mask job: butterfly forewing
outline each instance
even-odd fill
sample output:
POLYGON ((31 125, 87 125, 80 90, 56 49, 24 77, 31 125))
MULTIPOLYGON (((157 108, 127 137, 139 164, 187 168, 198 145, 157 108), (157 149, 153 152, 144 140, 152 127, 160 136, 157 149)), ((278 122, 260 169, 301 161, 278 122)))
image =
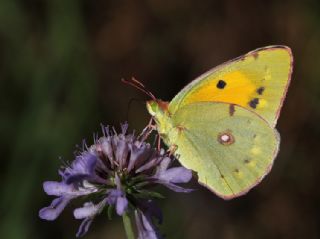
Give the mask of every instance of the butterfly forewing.
POLYGON ((203 102, 207 101, 214 102, 225 102, 239 105, 250 110, 254 111, 267 121, 271 126, 275 126, 283 100, 284 99, 291 76, 292 68, 292 56, 291 51, 288 47, 282 46, 273 46, 271 47, 261 48, 216 67, 199 77, 188 85, 170 102, 169 111, 173 113, 183 106, 196 102, 203 102))

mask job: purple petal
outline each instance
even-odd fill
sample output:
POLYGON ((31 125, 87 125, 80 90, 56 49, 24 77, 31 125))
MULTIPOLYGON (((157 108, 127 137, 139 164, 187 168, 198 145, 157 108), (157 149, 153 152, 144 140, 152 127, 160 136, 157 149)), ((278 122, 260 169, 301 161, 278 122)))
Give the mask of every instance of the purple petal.
POLYGON ((135 220, 137 228, 138 235, 138 239, 142 239, 143 238, 144 228, 142 220, 142 215, 140 214, 143 214, 139 211, 135 211, 135 220))
POLYGON ((156 175, 156 179, 157 178, 160 180, 166 181, 172 183, 186 183, 190 181, 192 177, 192 171, 187 169, 183 167, 175 167, 163 171, 159 171, 158 175, 156 175))
MULTIPOLYGON (((110 190, 106 200, 109 205, 115 205, 117 213, 117 214, 121 216, 126 210, 128 206, 128 201, 125 196, 125 193, 120 189, 114 189, 110 190)), ((117 180, 117 177, 116 178, 117 180)))
POLYGON ((106 198, 99 203, 97 204, 96 205, 91 202, 86 202, 82 208, 78 208, 74 210, 74 217, 77 219, 84 219, 81 224, 76 235, 77 237, 81 237, 86 234, 94 218, 97 214, 101 213, 103 209, 106 204, 106 198))
POLYGON ((151 149, 149 144, 144 144, 144 143, 140 145, 135 144, 131 144, 129 145, 131 152, 131 153, 127 170, 130 172, 133 168, 137 168, 139 167, 150 157, 153 150, 151 149))
POLYGON ((106 199, 108 204, 111 205, 112 205, 116 204, 117 198, 123 195, 123 192, 121 190, 115 189, 111 189, 108 194, 107 199, 106 199))
POLYGON ((127 159, 129 150, 128 145, 128 144, 124 139, 120 139, 117 144, 116 147, 116 159, 119 164, 119 168, 120 170, 127 166, 128 164, 127 159))
POLYGON ((116 211, 119 216, 122 216, 123 214, 126 210, 128 206, 128 199, 127 201, 126 197, 118 197, 116 203, 116 211))
POLYGON ((93 218, 95 216, 100 213, 103 209, 106 203, 106 200, 102 200, 100 203, 96 204, 96 205, 91 202, 86 202, 83 207, 75 209, 73 213, 75 218, 78 219, 83 219, 89 217, 93 218))
POLYGON ((190 189, 184 188, 182 187, 166 181, 161 180, 157 180, 156 182, 163 185, 173 191, 181 193, 189 193, 195 190, 192 189, 190 189))
POLYGON ((61 197, 54 199, 49 207, 42 208, 39 212, 39 217, 42 219, 51 221, 56 219, 61 213, 66 206, 70 201, 73 198, 67 197, 61 197))
POLYGON ((163 171, 167 170, 167 167, 168 169, 170 162, 171 164, 171 159, 168 157, 166 157, 162 159, 160 164, 158 168, 158 169, 160 172, 163 171))
POLYGON ((81 180, 87 179, 94 176, 95 172, 95 168, 97 161, 97 156, 91 153, 86 152, 81 155, 76 157, 76 158, 73 162, 70 168, 67 168, 64 173, 64 178, 66 183, 69 184, 76 182, 83 181, 81 180))
POLYGON ((73 170, 74 170, 80 173, 82 172, 84 174, 91 174, 94 170, 97 160, 97 156, 91 153, 85 152, 87 153, 83 153, 80 157, 79 155, 72 165, 73 170))
MULTIPOLYGON (((129 126, 127 122, 126 122, 122 124, 121 125, 121 129, 122 133, 121 131, 122 135, 125 135, 127 131, 129 126)), ((128 134, 127 136, 129 136, 128 134)))
POLYGON ((113 167, 114 163, 113 149, 111 144, 111 140, 107 138, 102 138, 101 141, 101 147, 103 152, 107 157, 112 167, 113 167))
POLYGON ((88 231, 91 224, 92 224, 93 218, 87 218, 82 221, 80 226, 76 235, 76 237, 81 237, 85 235, 88 231))
POLYGON ((72 194, 72 193, 75 189, 73 185, 68 185, 63 182, 47 181, 43 183, 43 187, 45 192, 49 195, 60 196, 67 194, 72 194))
POLYGON ((151 218, 146 216, 140 211, 135 211, 135 216, 138 234, 138 239, 157 239, 162 238, 157 231, 155 227, 152 223, 152 222, 151 218))
POLYGON ((143 165, 134 172, 139 173, 140 173, 144 171, 146 171, 150 169, 155 167, 158 163, 160 159, 161 158, 155 158, 151 160, 150 161, 143 165))
POLYGON ((83 207, 75 209, 73 213, 75 218, 78 219, 83 219, 89 217, 91 217, 95 215, 97 210, 95 205, 91 202, 86 202, 83 207))
POLYGON ((69 196, 74 197, 78 196, 87 195, 96 191, 99 190, 91 185, 86 185, 83 187, 77 187, 77 188, 72 184, 69 185, 63 182, 47 181, 43 183, 44 192, 45 191, 48 195, 63 196, 69 196))

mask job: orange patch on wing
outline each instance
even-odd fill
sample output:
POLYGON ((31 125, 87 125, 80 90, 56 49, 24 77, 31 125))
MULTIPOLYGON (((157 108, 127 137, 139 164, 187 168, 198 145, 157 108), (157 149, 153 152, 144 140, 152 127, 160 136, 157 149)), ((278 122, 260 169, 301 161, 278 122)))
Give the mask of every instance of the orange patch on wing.
POLYGON ((183 100, 187 104, 197 102, 209 101, 216 102, 224 102, 236 104, 243 106, 247 106, 248 103, 252 97, 256 92, 257 86, 253 82, 247 75, 240 71, 232 71, 234 72, 229 72, 222 75, 217 78, 212 79, 208 79, 208 83, 202 85, 197 88, 188 96, 183 100), (222 80, 225 83, 222 89, 221 85, 222 80))

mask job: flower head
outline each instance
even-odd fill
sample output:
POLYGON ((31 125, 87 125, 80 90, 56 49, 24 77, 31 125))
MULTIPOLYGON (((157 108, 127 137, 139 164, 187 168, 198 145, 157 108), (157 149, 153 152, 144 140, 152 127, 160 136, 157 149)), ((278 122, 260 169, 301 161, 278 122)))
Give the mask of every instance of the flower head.
POLYGON ((147 143, 141 140, 133 134, 127 134, 127 124, 123 124, 121 133, 117 134, 114 129, 110 131, 109 127, 102 127, 103 137, 97 138, 92 146, 87 147, 78 154, 75 159, 70 165, 59 170, 59 173, 62 178, 61 182, 51 181, 46 181, 43 185, 44 191, 49 195, 56 196, 51 205, 40 210, 39 213, 40 218, 47 220, 55 220, 71 200, 83 196, 97 196, 91 201, 87 202, 81 207, 74 210, 74 218, 83 220, 77 233, 77 237, 83 236, 88 230, 94 218, 106 208, 113 210, 113 208, 118 215, 122 215, 130 209, 134 209, 139 238, 159 238, 160 236, 153 223, 153 218, 157 219, 160 224, 162 220, 161 210, 154 203, 154 198, 161 198, 160 194, 152 190, 153 187, 160 184, 176 192, 190 192, 190 189, 186 189, 176 184, 185 183, 191 180, 192 175, 191 171, 181 167, 170 167, 172 159, 161 150, 159 151, 153 148, 147 143))

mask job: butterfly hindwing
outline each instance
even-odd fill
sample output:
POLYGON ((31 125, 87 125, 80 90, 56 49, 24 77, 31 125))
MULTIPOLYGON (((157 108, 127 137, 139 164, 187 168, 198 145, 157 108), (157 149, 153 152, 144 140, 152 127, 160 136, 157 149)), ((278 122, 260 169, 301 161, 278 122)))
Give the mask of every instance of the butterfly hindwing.
POLYGON ((243 194, 262 180, 272 167, 273 161, 278 151, 279 140, 277 132, 270 127, 268 123, 256 114, 240 106, 224 103, 200 102, 187 105, 177 110, 172 117, 172 121, 174 126, 179 129, 178 134, 173 131, 168 134, 169 138, 174 139, 174 143, 177 147, 176 153, 180 162, 186 167, 197 172, 199 182, 207 187, 218 195, 224 198, 232 198, 243 194))
POLYGON ((216 67, 199 77, 184 88, 170 103, 169 110, 172 114, 182 107, 195 102, 203 102, 207 101, 214 102, 225 102, 239 105, 255 112, 267 121, 270 125, 274 127, 278 118, 280 109, 287 90, 291 75, 292 69, 292 56, 291 51, 288 47, 282 46, 271 46, 256 50, 216 67))

